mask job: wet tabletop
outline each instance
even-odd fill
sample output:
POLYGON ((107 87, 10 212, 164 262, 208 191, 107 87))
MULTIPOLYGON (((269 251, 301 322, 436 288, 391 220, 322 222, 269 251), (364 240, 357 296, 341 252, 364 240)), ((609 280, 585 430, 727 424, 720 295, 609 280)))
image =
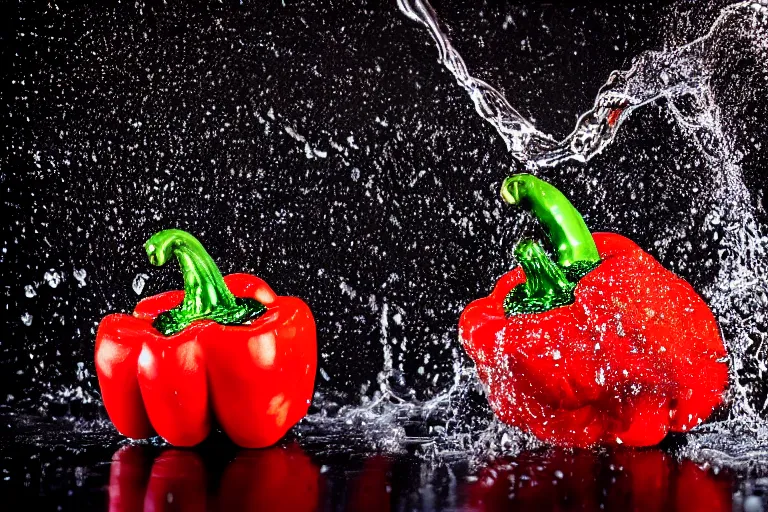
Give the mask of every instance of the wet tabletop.
POLYGON ((678 455, 685 438, 670 440, 660 448, 571 450, 541 447, 506 456, 482 458, 470 463, 466 454, 430 460, 409 449, 394 454, 355 449, 353 434, 348 439, 290 436, 276 446, 259 450, 240 449, 218 434, 194 449, 174 449, 157 440, 131 444, 107 426, 94 427, 67 421, 54 423, 5 415, 0 457, 0 493, 6 503, 43 510, 108 510, 112 511, 157 510, 331 510, 335 511, 434 510, 570 510, 761 511, 768 505, 768 479, 753 471, 743 471, 694 462, 678 455))

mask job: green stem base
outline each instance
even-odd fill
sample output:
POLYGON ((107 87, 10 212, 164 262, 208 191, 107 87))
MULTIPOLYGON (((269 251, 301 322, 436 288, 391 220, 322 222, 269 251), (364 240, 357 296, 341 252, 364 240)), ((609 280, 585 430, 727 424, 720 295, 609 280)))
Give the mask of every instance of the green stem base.
POLYGON ((153 265, 161 266, 174 257, 178 260, 183 276, 185 293, 182 303, 177 307, 162 313, 153 321, 153 326, 164 335, 169 336, 181 331, 197 320, 208 319, 224 325, 242 324, 259 316, 266 311, 266 307, 255 299, 235 297, 228 288, 216 264, 198 240, 188 233, 177 229, 168 229, 153 235, 144 245, 150 261, 153 265))
POLYGON ((503 306, 505 313, 509 315, 542 313, 563 306, 571 304, 575 301, 574 293, 578 283, 582 278, 597 267, 601 261, 594 262, 578 261, 567 267, 563 267, 553 262, 537 242, 523 241, 516 247, 515 254, 527 278, 526 282, 520 284, 513 288, 504 299, 503 306))
POLYGON ((501 190, 502 197, 507 203, 524 207, 546 226, 549 239, 557 254, 557 262, 552 261, 538 243, 531 241, 523 241, 515 248, 515 254, 526 276, 526 281, 515 287, 505 298, 503 306, 507 315, 545 312, 554 308, 570 304, 575 301, 574 291, 580 279, 600 264, 600 256, 594 240, 581 215, 561 192, 551 185, 529 174, 520 174, 505 178, 501 190))
POLYGON ((183 305, 164 312, 157 316, 152 325, 163 335, 170 336, 183 330, 197 320, 208 319, 223 325, 240 325, 257 318, 266 312, 266 307, 255 299, 235 297, 234 302, 234 308, 228 309, 223 308, 197 314, 184 309, 183 305))

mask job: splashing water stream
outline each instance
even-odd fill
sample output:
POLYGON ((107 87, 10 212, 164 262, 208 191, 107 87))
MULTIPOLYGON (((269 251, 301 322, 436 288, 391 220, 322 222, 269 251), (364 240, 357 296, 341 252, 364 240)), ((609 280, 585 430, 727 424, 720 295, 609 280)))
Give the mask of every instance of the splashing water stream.
POLYGON ((628 71, 614 71, 598 93, 592 109, 580 116, 575 129, 561 141, 539 131, 512 106, 500 92, 487 83, 470 75, 462 58, 441 29, 436 14, 428 2, 421 0, 398 0, 398 6, 405 15, 427 27, 437 46, 439 60, 454 76, 457 82, 467 91, 479 115, 496 128, 514 158, 527 169, 552 166, 571 160, 585 162, 604 150, 614 139, 623 121, 636 109, 663 97, 670 101, 671 108, 680 122, 692 127, 700 126, 698 116, 717 107, 712 102, 709 80, 718 67, 723 41, 748 36, 765 49, 766 44, 757 31, 765 31, 765 14, 758 2, 739 2, 724 8, 706 35, 671 51, 650 51, 639 56, 628 71), (676 103, 684 100, 691 111, 677 107, 676 103))

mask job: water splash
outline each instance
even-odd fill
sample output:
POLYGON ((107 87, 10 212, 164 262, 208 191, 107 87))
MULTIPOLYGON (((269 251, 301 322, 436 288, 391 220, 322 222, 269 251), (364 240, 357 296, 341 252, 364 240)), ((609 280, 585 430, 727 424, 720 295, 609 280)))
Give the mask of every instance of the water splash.
POLYGON ((569 160, 585 162, 601 152, 613 141, 621 125, 635 109, 662 98, 666 98, 682 123, 696 123, 697 116, 711 106, 708 82, 721 60, 722 41, 743 36, 749 28, 764 28, 768 9, 763 2, 746 1, 733 4, 723 10, 706 35, 671 51, 649 51, 637 57, 629 71, 614 71, 599 91, 592 109, 580 116, 575 129, 561 142, 538 130, 513 107, 500 92, 487 83, 470 75, 464 61, 442 30, 434 10, 426 0, 398 0, 398 5, 403 14, 426 27, 437 45, 439 61, 453 74, 459 84, 467 91, 479 115, 494 126, 514 158, 524 167, 530 170, 558 165, 569 160), (687 105, 683 108, 677 107, 682 101, 687 105))
MULTIPOLYGON (((399 0, 400 9, 409 17, 427 27, 438 46, 440 60, 469 94, 479 115, 495 126, 514 159, 529 170, 560 165, 568 161, 585 162, 610 146, 618 131, 636 109, 660 99, 666 100, 671 116, 699 147, 702 154, 717 172, 717 182, 729 184, 716 194, 717 204, 707 222, 721 226, 725 236, 719 240, 724 259, 717 278, 706 293, 726 330, 733 364, 735 404, 730 422, 711 424, 691 436, 690 458, 708 459, 715 453, 756 455, 768 459, 760 447, 768 442, 767 429, 758 422, 735 421, 765 409, 765 405, 749 403, 750 392, 764 380, 765 367, 743 368, 742 364, 758 362, 765 346, 765 331, 749 330, 768 305, 753 288, 766 275, 765 240, 748 199, 749 193, 742 181, 738 158, 720 123, 719 110, 709 83, 724 45, 765 28, 765 13, 760 4, 744 2, 725 8, 705 36, 679 48, 661 52, 649 52, 638 57, 628 71, 615 71, 600 91, 591 110, 581 116, 574 131, 560 142, 540 131, 512 107, 502 94, 486 83, 470 75, 461 57, 440 29, 436 15, 427 2, 399 0), (722 432, 748 433, 725 437, 722 432), (745 314, 734 306, 742 304, 745 314)), ((392 333, 395 305, 386 299, 379 301, 381 337, 385 363, 370 396, 365 396, 357 403, 319 391, 314 402, 318 407, 295 431, 308 442, 327 445, 357 443, 366 448, 397 452, 413 449, 430 459, 516 453, 539 442, 497 421, 490 412, 473 367, 455 343, 451 386, 427 400, 418 400, 392 382, 398 381, 392 333)), ((99 396, 79 386, 60 389, 43 398, 62 405, 97 402, 99 396)), ((307 157, 325 158, 325 150, 315 150, 300 133, 285 125, 285 133, 304 144, 307 157)), ((133 283, 134 293, 142 295, 148 275, 137 274, 133 283)), ((350 135, 346 139, 349 148, 359 151, 364 144, 350 135)), ((348 151, 331 140, 330 145, 342 156, 348 151)), ((765 46, 768 38, 753 36, 754 44, 765 46)), ((351 169, 353 182, 360 178, 360 169, 351 169)), ((275 121, 272 109, 266 116, 275 121)), ((108 428, 106 417, 99 425, 108 428)))
POLYGON ((31 298, 36 297, 37 293, 34 286, 30 284, 29 284, 25 286, 25 295, 27 298, 31 298))
POLYGON ((62 277, 60 273, 54 269, 51 269, 44 274, 44 279, 47 284, 52 288, 58 287, 62 280, 62 277))
POLYGON ((466 90, 472 100, 479 115, 494 126, 510 151, 517 160, 526 163, 532 161, 530 156, 555 150, 557 143, 552 137, 541 132, 511 106, 504 96, 489 84, 470 75, 462 58, 441 29, 435 13, 429 3, 421 0, 398 0, 398 6, 405 15, 427 27, 438 48, 438 59, 454 76, 459 84, 466 90))
POLYGON ((73 271, 73 275, 78 283, 78 287, 82 287, 86 286, 86 278, 87 274, 85 269, 76 269, 73 271))
MULTIPOLYGON (((687 457, 735 467, 747 456, 768 460, 768 425, 760 416, 768 404, 754 404, 754 396, 761 396, 766 368, 758 356, 768 340, 768 320, 765 314, 768 292, 763 276, 768 275, 768 238, 756 218, 749 191, 743 181, 738 155, 722 127, 719 109, 709 82, 721 63, 721 53, 736 41, 749 40, 763 57, 768 56, 768 7, 764 1, 735 3, 722 10, 707 34, 683 46, 666 51, 649 51, 636 58, 628 71, 614 71, 598 93, 592 109, 580 116, 575 129, 561 142, 541 132, 512 107, 502 94, 485 82, 470 75, 463 60, 442 31, 433 8, 424 0, 397 0, 402 13, 425 26, 436 43, 440 61, 468 93, 479 115, 495 127, 514 159, 529 172, 570 161, 585 162, 606 149, 613 142, 620 127, 636 109, 663 99, 682 132, 692 140, 714 173, 713 182, 728 185, 714 191, 712 213, 705 221, 725 232, 719 240, 721 263, 717 277, 704 292, 725 331, 731 362, 732 376, 730 417, 724 421, 712 423, 688 435, 687 457)), ((473 408, 483 396, 473 368, 457 353, 452 387, 422 403, 398 394, 388 384, 392 369, 385 311, 381 319, 387 366, 379 376, 379 389, 361 404, 325 408, 318 414, 310 416, 302 428, 305 436, 326 438, 339 424, 346 436, 356 431, 364 445, 377 449, 402 449, 415 443, 423 454, 439 458, 457 452, 484 457, 501 453, 516 453, 537 441, 473 408)), ((333 402, 327 397, 319 397, 325 405, 333 402)))

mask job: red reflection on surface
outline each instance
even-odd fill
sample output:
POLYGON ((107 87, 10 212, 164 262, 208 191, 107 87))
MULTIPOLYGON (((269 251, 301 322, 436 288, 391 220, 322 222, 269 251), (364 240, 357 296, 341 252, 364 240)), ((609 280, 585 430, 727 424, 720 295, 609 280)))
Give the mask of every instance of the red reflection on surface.
POLYGON ((320 481, 320 471, 295 443, 284 448, 273 448, 265 450, 242 451, 232 463, 225 469, 218 495, 218 510, 222 512, 240 510, 287 510, 301 512, 314 510, 318 508, 320 481))
POLYGON ((208 497, 206 487, 207 477, 204 465, 199 455, 194 452, 179 450, 166 450, 158 457, 153 464, 145 497, 143 510, 147 512, 176 510, 180 511, 203 512, 207 510, 208 497))
POLYGON ((477 480, 467 484, 465 488, 467 510, 478 511, 517 510, 547 510, 556 511, 577 510, 666 511, 732 511, 732 480, 726 475, 719 476, 687 460, 678 463, 668 454, 660 450, 619 451, 614 453, 598 453, 586 451, 571 452, 560 450, 549 453, 524 453, 515 458, 501 459, 480 471, 477 480))
POLYGON ((346 510, 351 511, 382 512, 391 511, 391 495, 392 485, 391 480, 392 474, 391 469, 393 461, 383 456, 377 455, 365 460, 361 473, 354 478, 350 483, 349 495, 346 510))
POLYGON ((145 450, 138 446, 127 446, 118 450, 113 456, 110 470, 109 493, 109 512, 124 512, 142 510, 152 462, 147 456, 145 450))
POLYGON ((209 491, 207 471, 200 455, 193 451, 170 449, 161 453, 153 462, 146 448, 139 446, 124 447, 114 454, 110 471, 109 496, 109 512, 130 512, 191 511, 276 510, 309 511, 318 509, 320 482, 320 470, 296 444, 259 450, 243 450, 226 466, 218 489, 209 491))

